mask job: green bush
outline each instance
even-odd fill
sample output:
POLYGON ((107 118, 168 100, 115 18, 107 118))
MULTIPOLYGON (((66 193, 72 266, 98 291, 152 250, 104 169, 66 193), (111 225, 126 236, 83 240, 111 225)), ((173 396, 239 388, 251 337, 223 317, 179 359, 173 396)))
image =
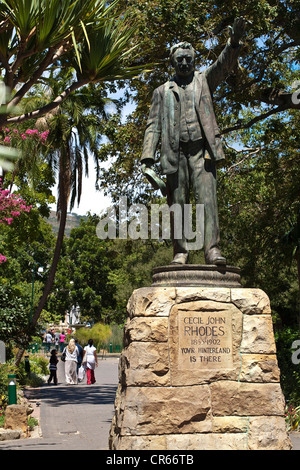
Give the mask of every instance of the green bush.
POLYGON ((76 331, 76 336, 80 345, 84 347, 87 345, 89 339, 93 339, 95 347, 96 347, 98 351, 102 344, 106 342, 110 337, 112 333, 110 326, 99 323, 97 323, 91 328, 81 328, 76 331))
POLYGON ((16 374, 17 370, 15 366, 13 361, 12 360, 0 365, 0 407, 3 409, 6 405, 8 401, 8 385, 9 381, 8 376, 10 374, 16 374))
POLYGON ((16 344, 22 344, 22 335, 19 333, 25 331, 28 325, 28 314, 24 305, 20 290, 17 288, 8 284, 0 283, 0 340, 3 340, 5 343, 14 340, 16 344))
POLYGON ((28 426, 30 431, 31 431, 35 428, 34 427, 38 425, 39 423, 38 419, 37 419, 33 417, 29 416, 28 419, 28 426))
POLYGON ((50 360, 40 355, 34 354, 30 354, 28 357, 30 365, 30 372, 28 375, 25 369, 25 358, 23 358, 19 365, 18 374, 18 378, 20 385, 28 385, 33 387, 37 387, 42 385, 44 382, 43 376, 49 375, 49 370, 48 365, 50 360))
POLYGON ((287 427, 288 432, 290 432, 294 431, 299 432, 300 422, 300 406, 296 407, 292 405, 286 405, 285 410, 285 419, 287 427))
POLYGON ((292 359, 293 353, 296 351, 292 347, 294 341, 299 340, 299 332, 298 328, 285 327, 280 331, 275 333, 278 363, 280 370, 280 378, 282 390, 286 401, 290 405, 296 407, 300 405, 300 369, 299 364, 294 364, 292 359))
POLYGON ((117 325, 115 324, 110 326, 111 328, 111 335, 108 339, 108 343, 107 341, 105 345, 103 345, 109 352, 110 346, 111 343, 112 347, 112 352, 121 352, 123 348, 124 327, 123 325, 117 325))

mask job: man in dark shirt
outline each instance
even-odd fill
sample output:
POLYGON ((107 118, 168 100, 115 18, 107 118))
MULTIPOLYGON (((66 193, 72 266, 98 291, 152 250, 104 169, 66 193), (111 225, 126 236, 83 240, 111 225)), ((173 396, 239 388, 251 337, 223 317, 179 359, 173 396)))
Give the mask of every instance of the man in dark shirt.
POLYGON ((75 343, 78 349, 79 353, 79 354, 77 358, 77 375, 79 370, 79 369, 82 363, 83 357, 83 349, 78 342, 78 340, 79 339, 75 338, 75 343))

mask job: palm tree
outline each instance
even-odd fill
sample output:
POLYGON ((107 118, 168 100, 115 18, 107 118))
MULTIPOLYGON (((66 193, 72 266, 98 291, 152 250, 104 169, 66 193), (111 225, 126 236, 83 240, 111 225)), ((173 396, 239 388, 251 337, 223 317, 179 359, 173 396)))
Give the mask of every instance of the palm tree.
MULTIPOLYGON (((52 287, 62 245, 68 208, 72 211, 75 201, 80 202, 83 172, 88 176, 88 161, 91 154, 94 158, 95 164, 98 165, 97 152, 101 137, 101 122, 105 115, 104 109, 106 102, 101 96, 101 87, 93 85, 88 86, 75 93, 61 105, 55 114, 46 115, 43 121, 37 121, 37 126, 49 129, 49 141, 48 162, 58 174, 58 192, 57 213, 60 223, 54 255, 47 282, 41 299, 32 320, 32 326, 35 326, 52 287)), ((52 82, 54 93, 59 86, 63 86, 66 78, 59 80, 51 78, 47 81, 52 82)))
POLYGON ((1 75, 10 95, 5 113, 0 116, 0 127, 5 125, 39 117, 58 107, 72 92, 91 82, 113 80, 130 76, 138 71, 138 67, 123 63, 133 51, 131 40, 134 30, 128 22, 124 13, 118 10, 118 0, 108 2, 100 0, 0 0, 0 63, 1 75), (71 84, 58 95, 52 97, 51 101, 31 111, 17 116, 13 114, 16 106, 20 104, 32 87, 41 82, 49 70, 54 67, 58 69, 63 66, 65 70, 76 70, 71 84))
MULTIPOLYGON (((14 64, 11 68, 4 52, 8 54, 8 47, 6 41, 2 50, 0 37, 0 59, 5 69, 5 81, 8 86, 17 85, 19 76, 24 83, 7 106, 15 105, 26 98, 25 94, 38 83, 49 83, 51 76, 55 78, 57 86, 53 86, 53 92, 49 93, 47 101, 36 109, 25 112, 18 116, 6 116, 2 123, 14 123, 44 116, 49 119, 52 145, 50 162, 57 165, 59 194, 57 207, 60 220, 60 225, 53 259, 43 293, 32 319, 31 328, 35 326, 53 285, 63 239, 69 200, 73 206, 76 196, 80 201, 82 172, 84 165, 87 170, 87 147, 95 156, 99 138, 96 128, 99 124, 96 111, 103 110, 100 83, 133 77, 145 70, 145 66, 132 64, 134 48, 131 43, 135 28, 129 25, 125 15, 113 16, 112 9, 116 7, 118 0, 111 2, 108 7, 104 0, 50 0, 5 0, 4 4, 7 9, 0 9, 0 33, 5 24, 9 26, 8 34, 16 36, 15 56, 9 49, 10 57, 14 64), (62 15, 69 24, 69 30, 57 24, 62 15), (47 36, 45 17, 47 8, 50 16, 47 36), (29 26, 25 27, 21 20, 28 17, 29 26), (68 80, 63 80, 59 69, 66 74, 68 80), (40 48, 40 56, 36 56, 32 51, 40 48), (16 14, 17 7, 24 16, 16 14), (52 3, 57 6, 57 11, 51 7, 52 3), (19 75, 14 76, 19 65, 19 75), (80 18, 78 11, 85 13, 80 18), (50 74, 50 78, 45 75, 45 70, 50 74), (12 23, 15 29, 13 34, 11 28, 12 23), (49 30, 53 29, 53 39, 49 30), (27 50, 27 61, 23 61, 26 54, 27 50), (28 46, 33 40, 35 45, 28 46), (37 20, 42 21, 41 28, 37 20), (46 43, 48 49, 43 52, 46 43), (42 42, 43 30, 45 38, 42 42), (73 21, 69 21, 73 14, 73 21)), ((18 365, 23 353, 21 350, 16 359, 18 365)))

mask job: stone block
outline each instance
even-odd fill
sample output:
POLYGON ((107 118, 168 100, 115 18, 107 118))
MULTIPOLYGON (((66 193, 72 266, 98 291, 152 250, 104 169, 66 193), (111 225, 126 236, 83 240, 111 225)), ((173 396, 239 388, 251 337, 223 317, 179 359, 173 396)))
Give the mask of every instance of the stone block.
POLYGON ((279 382, 280 378, 280 371, 278 367, 277 359, 276 355, 268 354, 241 354, 241 368, 239 376, 240 381, 245 382, 251 382, 255 383, 262 382, 279 382))
POLYGON ((146 450, 166 450, 166 435, 155 435, 151 436, 145 435, 147 436, 129 436, 115 437, 111 439, 110 444, 110 449, 116 449, 119 451, 124 450, 128 451, 133 450, 145 451, 146 450))
POLYGON ((175 301, 176 296, 175 289, 176 288, 170 287, 165 288, 161 287, 153 288, 149 287, 145 287, 134 291, 128 302, 127 307, 127 311, 130 318, 134 316, 168 316, 171 308, 175 301))
POLYGON ((286 431, 285 417, 271 416, 266 421, 265 417, 254 417, 249 420, 248 442, 249 450, 290 450, 292 446, 286 431))
POLYGON ((21 430, 16 430, 0 428, 0 441, 12 440, 16 439, 20 439, 22 432, 21 430))
POLYGON ((247 432, 249 423, 248 417, 233 416, 217 417, 214 416, 212 419, 212 425, 213 423, 212 431, 215 433, 243 433, 247 432))
POLYGON ((207 300, 219 302, 231 302, 231 288, 224 288, 220 287, 219 289, 207 287, 181 287, 176 289, 176 303, 180 303, 196 301, 201 300, 207 300))
POLYGON ((285 404, 281 388, 279 383, 253 383, 229 381, 218 381, 210 384, 210 388, 212 405, 212 411, 214 416, 276 416, 282 416, 285 404))
POLYGON ((27 407, 23 405, 19 405, 15 404, 16 405, 10 405, 6 407, 5 414, 5 423, 4 428, 7 429, 16 430, 20 430, 23 432, 27 432, 28 422, 27 407))
POLYGON ((120 359, 122 367, 122 383, 128 387, 137 385, 160 386, 170 385, 170 378, 168 352, 168 347, 167 343, 136 342, 132 342, 128 347, 120 359))
POLYGON ((276 348, 273 330, 272 316, 268 315, 245 315, 243 321, 243 335, 240 349, 241 353, 264 354, 276 354, 276 348))
POLYGON ((166 436, 166 450, 185 450, 189 451, 196 450, 220 451, 225 450, 248 450, 247 437, 247 433, 232 433, 234 434, 226 433, 222 434, 218 433, 204 433, 202 434, 186 434, 171 436, 166 436))
POLYGON ((126 406, 122 423, 121 435, 147 435, 157 434, 207 432, 211 430, 212 424, 210 413, 210 403, 209 390, 207 384, 202 386, 184 387, 176 387, 175 391, 173 387, 128 387, 126 391, 126 406))
POLYGON ((265 292, 260 289, 252 289, 236 288, 232 288, 231 291, 231 300, 234 305, 238 308, 245 314, 253 315, 262 314, 271 314, 270 300, 269 299, 265 292))
POLYGON ((168 342, 168 317, 135 317, 127 321, 124 331, 125 337, 125 345, 126 345, 134 341, 149 342, 149 341, 160 342, 168 342))

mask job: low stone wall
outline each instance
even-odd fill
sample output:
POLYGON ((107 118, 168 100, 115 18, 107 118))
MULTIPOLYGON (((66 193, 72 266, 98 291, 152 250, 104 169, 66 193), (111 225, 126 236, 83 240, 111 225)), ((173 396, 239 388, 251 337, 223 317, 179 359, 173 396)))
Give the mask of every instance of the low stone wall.
POLYGON ((199 287, 148 287, 134 291, 128 303, 128 319, 125 328, 125 347, 120 359, 119 374, 119 383, 109 441, 110 449, 119 450, 210 450, 291 449, 291 444, 286 431, 284 413, 284 399, 280 385, 280 373, 278 368, 269 299, 265 293, 259 289, 199 287))

